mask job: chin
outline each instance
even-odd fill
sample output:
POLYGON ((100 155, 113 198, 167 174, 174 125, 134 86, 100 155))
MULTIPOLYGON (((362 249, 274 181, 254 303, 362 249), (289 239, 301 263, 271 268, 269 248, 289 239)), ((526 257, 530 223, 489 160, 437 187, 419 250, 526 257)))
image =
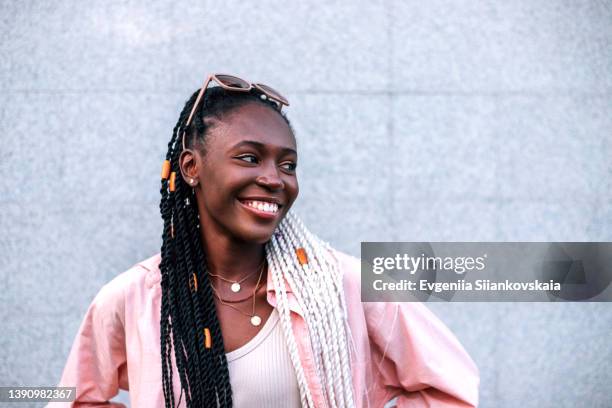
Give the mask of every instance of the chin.
POLYGON ((243 240, 246 242, 257 244, 265 244, 271 239, 272 235, 272 234, 262 237, 263 236, 254 237, 247 237, 243 240))
POLYGON ((279 215, 281 216, 274 222, 254 222, 249 219, 248 221, 237 226, 236 232, 236 236, 241 238, 243 241, 262 244, 266 243, 271 239, 279 224, 285 217, 286 213, 284 213, 279 215))
POLYGON ((266 231, 257 231, 251 230, 239 235, 244 241, 253 243, 264 244, 270 240, 276 228, 272 229, 266 228, 266 231))

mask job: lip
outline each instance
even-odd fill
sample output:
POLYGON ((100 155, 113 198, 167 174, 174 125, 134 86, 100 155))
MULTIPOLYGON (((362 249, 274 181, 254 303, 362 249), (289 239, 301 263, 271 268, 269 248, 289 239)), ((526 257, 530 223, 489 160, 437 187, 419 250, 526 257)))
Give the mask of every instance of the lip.
POLYGON ((247 198, 241 198, 237 200, 243 208, 252 214, 260 218, 271 220, 271 219, 275 219, 280 215, 281 211, 282 205, 278 204, 275 200, 265 199, 261 199, 263 198, 258 199, 251 197, 247 198), (275 202, 279 207, 277 213, 270 213, 262 211, 250 206, 243 203, 242 200, 246 201, 251 200, 271 202, 275 202))

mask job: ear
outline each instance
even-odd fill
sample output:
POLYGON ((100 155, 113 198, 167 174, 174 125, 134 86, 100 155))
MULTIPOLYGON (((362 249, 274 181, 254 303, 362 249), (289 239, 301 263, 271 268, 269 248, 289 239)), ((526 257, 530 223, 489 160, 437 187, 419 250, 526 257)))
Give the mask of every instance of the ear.
POLYGON ((179 165, 182 176, 186 183, 192 187, 198 186, 199 181, 199 172, 202 164, 202 160, 200 154, 194 150, 190 149, 186 149, 181 152, 179 159, 179 165))

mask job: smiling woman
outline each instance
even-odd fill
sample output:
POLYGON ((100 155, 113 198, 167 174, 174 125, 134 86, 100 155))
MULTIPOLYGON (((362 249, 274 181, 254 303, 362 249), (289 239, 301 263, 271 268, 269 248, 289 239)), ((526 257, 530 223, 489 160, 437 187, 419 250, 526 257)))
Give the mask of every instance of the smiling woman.
MULTIPOLYGON (((297 197, 299 190, 296 173, 297 157, 295 137, 287 121, 277 112, 256 98, 256 103, 250 103, 235 107, 220 118, 205 117, 207 132, 206 140, 202 141, 198 137, 188 138, 187 149, 182 152, 179 160, 183 177, 191 182, 197 200, 201 226, 209 229, 203 238, 227 235, 228 230, 232 237, 248 242, 266 243, 297 197)), ((212 88, 208 91, 213 94, 222 88, 212 88)), ((249 100, 241 95, 239 101, 249 100)))
POLYGON ((60 385, 77 387, 75 405, 121 406, 110 401, 120 389, 129 390, 132 407, 381 407, 393 397, 398 406, 476 406, 478 399, 478 371, 470 357, 446 327, 420 303, 360 303, 360 260, 335 250, 309 231, 290 210, 298 195, 296 136, 281 109, 289 102, 272 88, 226 75, 211 75, 187 102, 174 129, 162 170, 160 211, 164 222, 162 251, 121 274, 101 289, 89 308, 71 350, 60 385), (214 81, 220 86, 208 87, 214 81))

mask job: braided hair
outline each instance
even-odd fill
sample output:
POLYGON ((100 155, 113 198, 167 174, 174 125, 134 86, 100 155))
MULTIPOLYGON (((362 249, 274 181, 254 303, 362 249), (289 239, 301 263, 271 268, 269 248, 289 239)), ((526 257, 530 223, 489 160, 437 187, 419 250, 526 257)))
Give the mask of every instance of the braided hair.
MULTIPOLYGON (((174 128, 166 156, 174 177, 162 179, 160 210, 164 222, 160 262, 162 296, 160 330, 163 390, 166 408, 178 406, 184 394, 186 407, 232 407, 232 398, 228 367, 221 330, 216 311, 199 229, 199 216, 197 208, 193 189, 180 177, 179 160, 182 149, 182 136, 185 131, 185 147, 190 148, 198 144, 204 153, 206 147, 205 138, 210 126, 206 119, 219 119, 232 110, 250 103, 256 103, 268 106, 280 114, 291 128, 289 121, 273 102, 262 98, 260 92, 254 89, 247 93, 227 91, 220 87, 207 88, 189 127, 185 123, 199 92, 195 91, 186 103, 174 128), (181 383, 181 395, 176 403, 173 387, 173 356, 181 383)), ((324 394, 331 407, 350 407, 354 405, 351 380, 349 342, 350 336, 342 287, 342 279, 331 247, 308 231, 294 214, 289 211, 265 246, 266 257, 277 294, 277 306, 283 331, 299 385, 302 407, 314 407, 291 327, 289 305, 285 281, 289 284, 303 310, 315 357, 315 366, 324 389, 324 394), (297 247, 308 252, 308 264, 302 264, 294 255, 297 247)))

